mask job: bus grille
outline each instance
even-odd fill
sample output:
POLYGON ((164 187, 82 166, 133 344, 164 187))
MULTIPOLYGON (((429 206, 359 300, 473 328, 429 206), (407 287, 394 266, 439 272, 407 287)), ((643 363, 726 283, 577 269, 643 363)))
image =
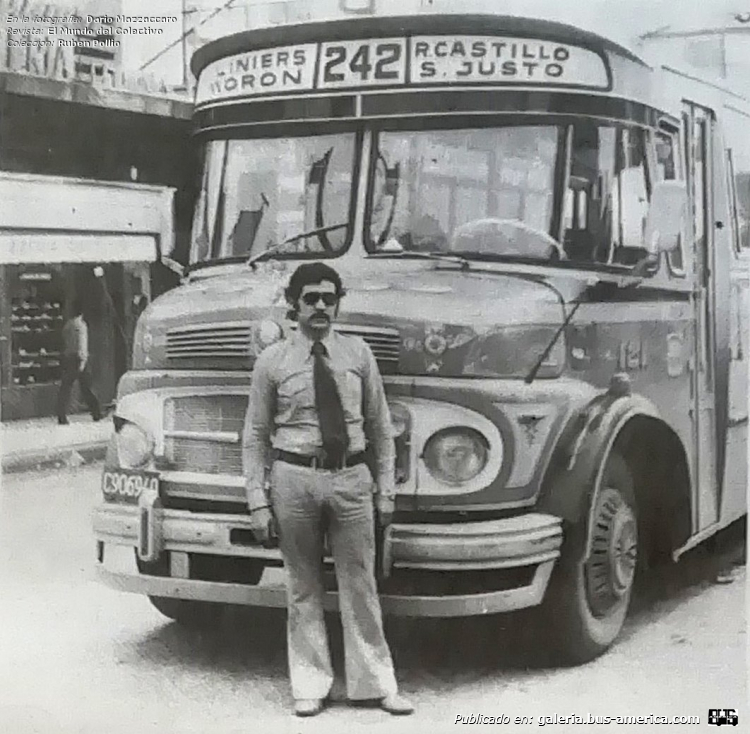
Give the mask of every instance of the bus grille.
POLYGON ((213 359, 220 358, 241 359, 249 357, 251 353, 252 334, 250 324, 245 322, 236 322, 221 324, 203 324, 171 328, 167 334, 166 352, 168 360, 203 359, 213 359))
POLYGON ((339 333, 361 337, 367 343, 376 359, 380 371, 384 374, 394 374, 397 370, 399 361, 400 341, 399 333, 397 329, 349 325, 342 325, 335 328, 339 333))
MULTIPOLYGON (((168 360, 183 363, 187 360, 210 360, 214 367, 217 360, 221 361, 226 360, 230 363, 225 367, 247 369, 247 359, 254 354, 253 347, 252 328, 249 322, 233 322, 222 324, 203 324, 171 328, 167 334, 166 352, 168 360)), ((375 357, 381 372, 385 374, 392 374, 397 371, 399 359, 400 339, 397 329, 349 325, 341 325, 334 328, 340 333, 359 336, 369 345, 375 357)))
POLYGON ((165 402, 164 428, 165 432, 165 457, 175 471, 242 475, 242 451, 241 438, 248 398, 244 395, 219 394, 168 398, 165 402), (185 433, 193 433, 194 437, 185 437, 185 433), (170 436, 171 432, 181 434, 176 436, 170 436), (233 441, 232 434, 236 437, 233 441))

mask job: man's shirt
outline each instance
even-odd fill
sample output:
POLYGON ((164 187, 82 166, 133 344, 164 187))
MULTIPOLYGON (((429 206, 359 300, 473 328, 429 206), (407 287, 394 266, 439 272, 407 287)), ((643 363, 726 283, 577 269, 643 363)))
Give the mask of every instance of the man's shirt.
POLYGON ((65 323, 62 330, 63 354, 66 356, 77 356, 82 363, 86 362, 88 358, 88 329, 82 315, 78 315, 65 323))
MULTIPOLYGON (((243 436, 243 460, 249 509, 268 504, 264 491, 265 470, 269 447, 305 455, 317 455, 322 447, 322 439, 315 402, 313 370, 312 340, 298 331, 289 338, 265 349, 256 360, 243 436)), ((328 363, 337 385, 345 417, 350 454, 362 452, 369 443, 376 459, 376 479, 378 493, 388 496, 394 495, 394 471, 395 453, 392 424, 383 386, 374 356, 366 343, 360 338, 331 332, 322 342, 326 347, 328 363)))

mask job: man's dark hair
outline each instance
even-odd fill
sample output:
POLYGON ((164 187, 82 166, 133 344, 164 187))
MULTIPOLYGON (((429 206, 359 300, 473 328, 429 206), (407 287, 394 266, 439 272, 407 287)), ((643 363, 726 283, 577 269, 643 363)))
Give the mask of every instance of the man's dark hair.
POLYGON ((74 298, 72 306, 72 315, 75 316, 84 315, 84 300, 78 296, 74 298))
POLYGON ((285 297, 291 308, 290 315, 295 314, 298 308, 298 302, 303 288, 308 285, 329 281, 333 283, 336 289, 336 295, 340 300, 346 293, 339 275, 332 267, 322 262, 302 263, 293 273, 285 290, 285 297))

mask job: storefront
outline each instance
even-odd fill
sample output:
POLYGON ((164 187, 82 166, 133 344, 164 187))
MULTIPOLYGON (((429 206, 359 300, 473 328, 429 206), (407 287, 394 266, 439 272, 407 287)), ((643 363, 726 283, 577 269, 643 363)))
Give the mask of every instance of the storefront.
POLYGON ((118 378, 128 368, 136 319, 151 297, 151 269, 161 253, 162 243, 172 243, 172 188, 153 186, 96 182, 59 178, 0 173, 0 197, 6 205, 0 213, 0 381, 2 421, 54 415, 60 372, 61 332, 65 320, 73 315, 79 302, 89 327, 90 366, 95 392, 103 404, 113 401, 118 378))

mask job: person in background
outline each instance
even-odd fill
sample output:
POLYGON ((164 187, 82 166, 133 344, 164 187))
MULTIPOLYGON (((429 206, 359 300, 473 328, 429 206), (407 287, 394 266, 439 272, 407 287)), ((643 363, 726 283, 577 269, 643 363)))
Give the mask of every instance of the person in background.
POLYGON ((393 715, 412 714, 413 706, 398 694, 392 659, 384 634, 374 571, 375 557, 373 479, 365 459, 367 444, 374 456, 376 494, 382 523, 393 510, 395 448, 390 415, 376 361, 368 345, 361 338, 337 334, 332 328, 344 290, 338 273, 324 262, 301 264, 292 275, 285 294, 299 328, 292 336, 265 349, 255 363, 243 438, 243 461, 251 526, 257 541, 267 544, 276 520, 287 575, 288 601, 287 635, 289 667, 295 714, 312 717, 323 710, 334 679, 324 619, 323 599, 325 592, 323 574, 324 534, 334 560, 344 638, 347 693, 351 701, 370 701, 393 715), (267 457, 272 459, 269 496, 265 491, 267 457))
POLYGON ((72 388, 74 383, 78 381, 82 394, 94 421, 99 421, 102 416, 99 402, 91 387, 91 377, 89 367, 88 326, 83 316, 82 302, 77 298, 74 303, 73 316, 67 320, 62 329, 62 378, 58 395, 57 410, 58 424, 63 425, 68 424, 67 413, 72 388))

